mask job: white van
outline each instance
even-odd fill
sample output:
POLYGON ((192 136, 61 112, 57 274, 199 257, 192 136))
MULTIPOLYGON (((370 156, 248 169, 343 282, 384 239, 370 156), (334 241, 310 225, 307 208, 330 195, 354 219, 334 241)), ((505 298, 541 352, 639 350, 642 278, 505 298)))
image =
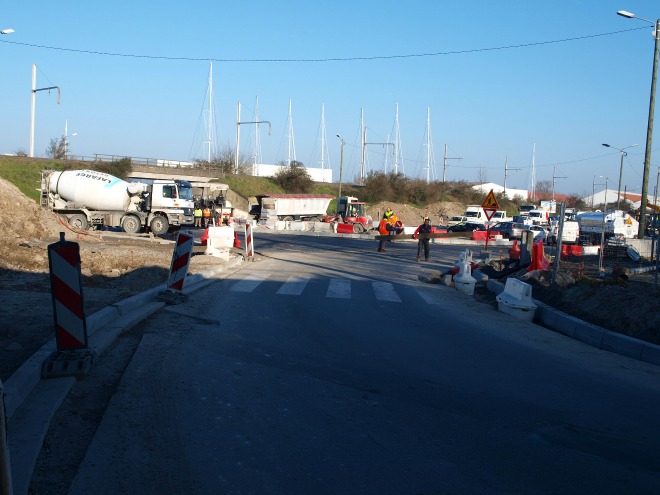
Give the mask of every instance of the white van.
MULTIPOLYGON (((566 220, 563 225, 562 236, 562 244, 577 244, 580 237, 580 231, 578 222, 566 220)), ((550 230, 548 234, 548 244, 557 244, 559 225, 558 221, 553 221, 550 226, 550 230)))
POLYGON ((531 210, 528 215, 528 219, 532 222, 533 225, 549 225, 549 220, 550 212, 545 210, 531 210))
POLYGON ((467 217, 467 222, 485 224, 488 220, 485 213, 484 209, 480 206, 476 205, 468 205, 464 213, 464 216, 467 217))
POLYGON ((513 218, 508 216, 507 215, 506 211, 498 210, 499 211, 495 211, 491 219, 494 222, 509 222, 513 221, 513 218))
POLYGON ((468 221, 468 217, 464 216, 452 216, 447 222, 447 227, 455 225, 459 223, 466 222, 468 221))

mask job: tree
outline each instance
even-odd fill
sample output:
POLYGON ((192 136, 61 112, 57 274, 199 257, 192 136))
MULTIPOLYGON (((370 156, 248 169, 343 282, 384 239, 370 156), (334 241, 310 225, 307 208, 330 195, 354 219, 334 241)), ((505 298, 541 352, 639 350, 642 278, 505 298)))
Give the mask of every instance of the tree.
POLYGON ((480 183, 484 183, 488 182, 488 178, 487 171, 485 168, 480 167, 478 171, 477 178, 478 182, 480 183))
POLYGON ((49 145, 46 150, 46 155, 54 159, 66 159, 67 155, 67 141, 65 135, 58 139, 56 138, 52 138, 49 145))
POLYGON ((290 193, 307 193, 312 189, 313 181, 302 162, 292 161, 290 166, 281 168, 279 172, 273 177, 274 182, 284 189, 285 192, 290 193))
POLYGON ((536 198, 534 199, 541 200, 547 200, 552 199, 552 180, 543 180, 536 183, 536 198))

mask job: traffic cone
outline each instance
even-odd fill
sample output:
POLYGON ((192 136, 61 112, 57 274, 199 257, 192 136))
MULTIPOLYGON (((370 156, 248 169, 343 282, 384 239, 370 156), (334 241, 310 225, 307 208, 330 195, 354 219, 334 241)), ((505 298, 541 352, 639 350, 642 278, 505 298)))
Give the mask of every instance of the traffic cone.
POLYGON ((234 246, 235 248, 239 248, 241 247, 241 243, 236 230, 234 233, 234 246))
POLYGON ((509 259, 512 260, 520 260, 520 249, 518 245, 518 241, 519 240, 515 239, 513 245, 509 250, 509 259))

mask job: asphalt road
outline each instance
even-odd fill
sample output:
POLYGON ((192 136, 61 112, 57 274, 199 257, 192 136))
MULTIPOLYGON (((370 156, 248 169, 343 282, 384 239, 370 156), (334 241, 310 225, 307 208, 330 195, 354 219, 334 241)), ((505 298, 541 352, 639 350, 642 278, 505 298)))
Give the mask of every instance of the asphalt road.
POLYGON ((143 337, 79 469, 69 493, 306 494, 315 493, 413 494, 656 493, 660 482, 660 430, 656 427, 660 401, 660 368, 595 349, 535 325, 515 319, 448 287, 428 283, 428 276, 454 261, 461 248, 432 245, 432 263, 417 263, 415 243, 396 243, 377 254, 377 244, 343 239, 258 235, 254 241, 259 259, 227 279, 211 285, 184 304, 171 307, 143 325, 143 337))

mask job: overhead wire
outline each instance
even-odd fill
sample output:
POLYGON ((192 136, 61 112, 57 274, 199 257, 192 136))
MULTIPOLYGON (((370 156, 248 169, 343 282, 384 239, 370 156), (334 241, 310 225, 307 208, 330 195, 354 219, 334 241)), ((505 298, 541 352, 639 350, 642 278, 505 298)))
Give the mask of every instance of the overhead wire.
POLYGON ((559 39, 492 47, 486 47, 470 49, 418 53, 365 56, 310 58, 277 58, 273 59, 261 58, 246 58, 240 59, 207 57, 173 56, 110 52, 60 47, 0 39, 0 43, 4 43, 19 46, 91 55, 146 59, 152 59, 174 61, 204 61, 228 63, 315 63, 386 60, 446 56, 515 49, 578 41, 619 34, 649 28, 645 26, 621 30, 559 39))

